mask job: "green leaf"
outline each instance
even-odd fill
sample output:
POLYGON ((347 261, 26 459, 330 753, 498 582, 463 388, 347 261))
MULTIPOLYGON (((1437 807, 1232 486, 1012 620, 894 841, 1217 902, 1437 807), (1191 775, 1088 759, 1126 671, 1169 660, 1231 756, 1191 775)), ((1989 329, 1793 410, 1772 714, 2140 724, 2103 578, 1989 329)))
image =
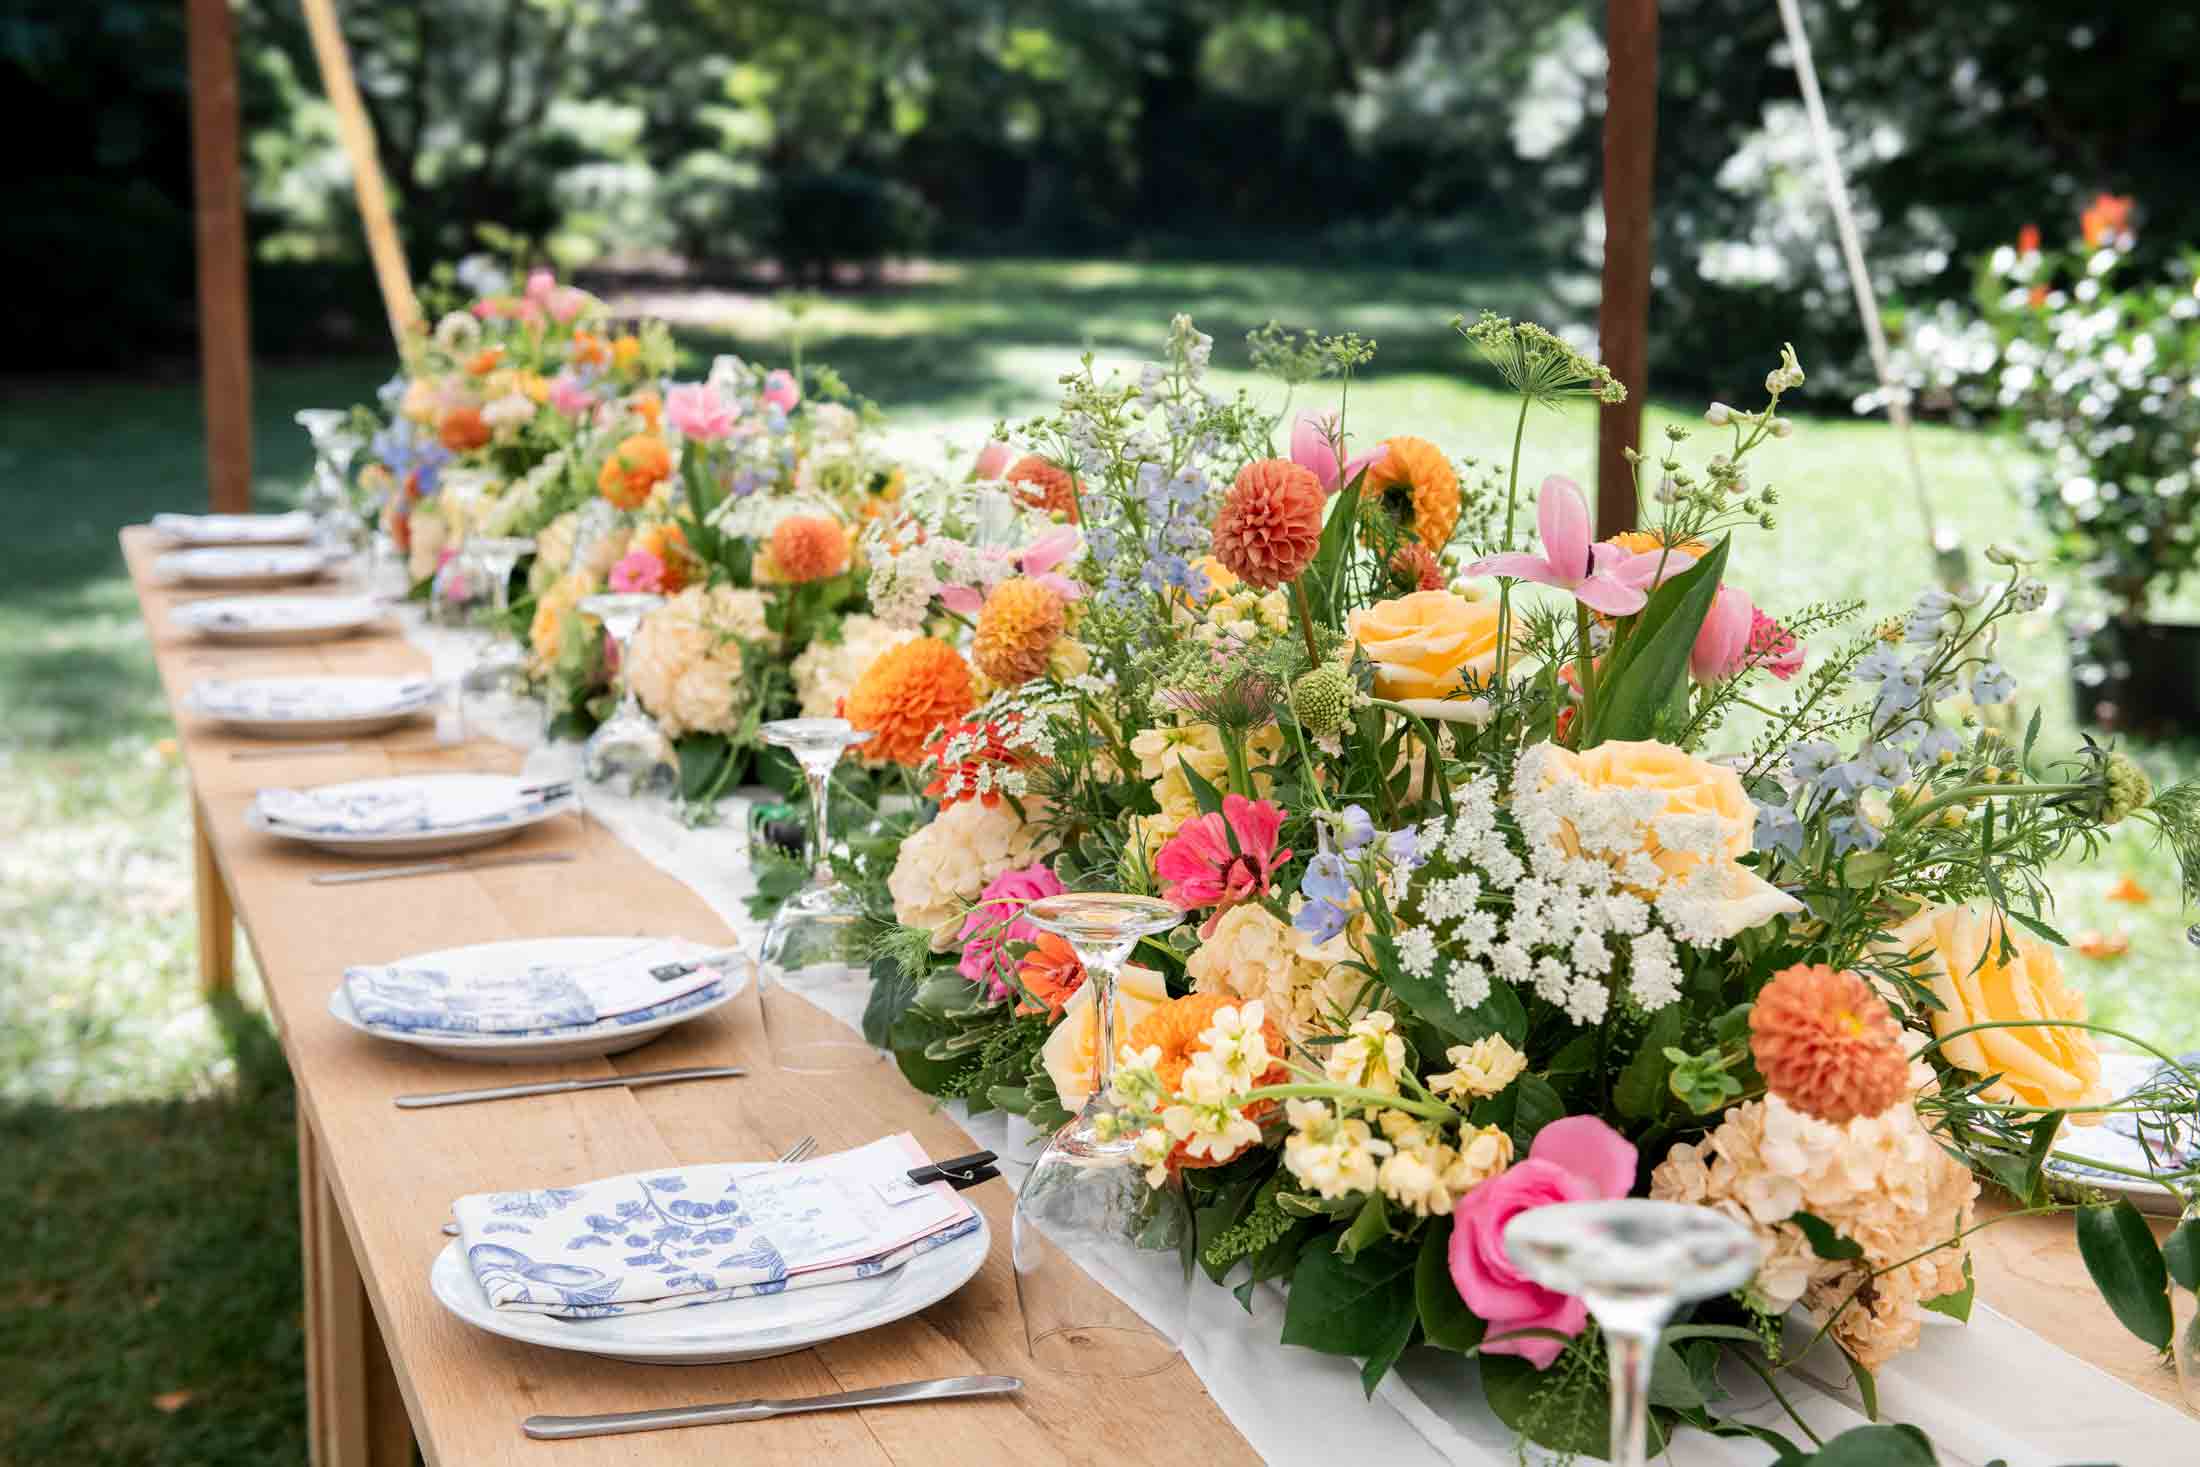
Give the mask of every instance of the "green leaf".
POLYGON ((1369 1193, 1351 1224, 1338 1239, 1336 1246, 1339 1255, 1348 1260, 1356 1258, 1359 1253, 1389 1238, 1391 1233, 1384 1195, 1378 1191, 1369 1193))
POLYGON ((861 1031, 871 1045, 883 1048, 889 1046, 892 1030, 914 1001, 917 990, 916 982, 903 973, 897 960, 892 955, 873 960, 870 969, 871 986, 862 1020, 861 1031))
POLYGON ((1220 814, 1223 808, 1223 793, 1212 783, 1199 774, 1184 757, 1178 756, 1180 768, 1202 813, 1209 814, 1220 814))
MULTIPOLYGON (((1600 1373, 1583 1370, 1543 1372, 1516 1355, 1493 1354, 1479 1357, 1481 1382, 1486 1403, 1504 1424, 1541 1445, 1559 1452, 1573 1452, 1603 1460, 1609 1456, 1608 1439, 1609 1400, 1600 1373)), ((1665 1422, 1652 1414, 1647 1445, 1652 1457, 1665 1450, 1665 1422)))
POLYGON ((1862 1245, 1841 1235, 1830 1223, 1806 1211, 1798 1211, 1785 1220, 1801 1229, 1816 1255, 1821 1259, 1836 1260, 1850 1260, 1862 1257, 1864 1253, 1862 1245))
POLYGON ((2189 1218, 2179 1224, 2161 1247, 2167 1271, 2180 1287, 2200 1293, 2200 1218, 2189 1218))
POLYGON ((1519 1155, 1525 1156, 1536 1134, 1547 1125, 1565 1116, 1564 1106, 1554 1089, 1540 1076, 1528 1072, 1518 1077, 1508 1091, 1515 1099, 1515 1111, 1509 1130, 1519 1155))
POLYGON ((1358 523, 1358 512, 1366 470, 1364 468, 1332 498, 1323 532, 1316 553, 1304 574, 1311 603, 1323 609, 1325 624, 1334 625, 1339 619, 1344 566, 1351 553, 1358 523))
POLYGON ((2134 1334, 2157 1349, 2167 1349, 2172 1335, 2172 1317, 2167 1291, 2168 1276, 2164 1258, 2144 1218, 2128 1199, 2079 1209, 2075 1219, 2080 1252, 2095 1283, 2119 1320, 2134 1334))
POLYGON ((1410 1312, 1402 1320, 1393 1337, 1385 1342, 1383 1347, 1372 1353, 1363 1361, 1361 1375, 1365 1396, 1371 1399, 1375 1390, 1397 1359, 1413 1342, 1418 1322, 1410 1312))
POLYGON ((1607 741, 1647 739, 1654 733, 1659 714, 1686 674, 1688 659, 1718 587, 1727 557, 1729 540, 1724 537, 1690 568, 1658 587, 1638 617, 1635 627, 1611 658, 1599 685, 1592 722, 1580 747, 1585 750, 1607 741))
POLYGON ((2022 1203, 2029 1206, 2045 1200, 2042 1184, 2042 1169, 2062 1124, 2065 1112, 2056 1110, 2042 1116, 2030 1126, 2031 1140, 2023 1156, 2006 1153, 1989 1153, 1982 1158, 1993 1176, 2022 1203))
POLYGON ((1194 1217, 1199 1243, 1201 1263, 1213 1283, 1220 1285, 1238 1260, 1233 1256, 1217 1266, 1208 1262, 1206 1256, 1209 1244, 1240 1222, 1249 1210, 1265 1179, 1255 1174, 1234 1181, 1216 1190, 1212 1198, 1195 1209, 1194 1217))
POLYGON ((1839 1434, 1813 1454, 1784 1454, 1773 1467, 1937 1467, 1937 1459, 1924 1433, 1907 1424, 1861 1426, 1839 1434))
POLYGON ((1492 981, 1488 996, 1473 1009, 1461 1009, 1454 1001, 1440 977, 1417 977, 1406 971, 1398 959, 1394 940, 1384 937, 1372 938, 1383 984, 1405 1002, 1415 1015, 1455 1042, 1468 1043, 1493 1034, 1501 1035, 1517 1048, 1526 1042, 1527 1012, 1510 986, 1500 981, 1492 981))
POLYGON ((1311 1243, 1299 1256, 1287 1298, 1282 1342, 1340 1355, 1390 1361, 1402 1350, 1416 1318, 1415 1273, 1419 1250, 1408 1244, 1389 1240, 1363 1250, 1348 1260, 1338 1251, 1334 1236, 1311 1243))
POLYGON ((2005 909, 2008 916, 2038 936, 2054 945, 2066 947, 2070 945, 2068 939, 2053 927, 2041 920, 2017 910, 2005 909))
POLYGON ((1964 1284, 1962 1289, 1921 1301, 1923 1308, 1938 1312, 1962 1322, 1968 1322, 1975 1300, 1976 1288, 1970 1255, 1966 1253, 1963 1259, 1964 1284))
POLYGON ((1615 1106, 1621 1116, 1637 1120, 1649 1119, 1665 1106, 1667 1079, 1674 1065, 1663 1052, 1680 1041, 1686 1026, 1682 1004, 1671 1004, 1657 1012, 1633 1058, 1622 1071, 1612 1093, 1615 1106))
POLYGON ((1434 1348, 1464 1353, 1478 1348, 1487 1331, 1487 1324, 1466 1307, 1451 1278, 1448 1256, 1452 1225, 1450 1218, 1434 1218, 1424 1232, 1416 1268, 1415 1285, 1418 1316, 1425 1341, 1434 1348))
POLYGON ((1876 1422, 1879 1418, 1878 1400, 1875 1375, 1844 1348, 1840 1352, 1849 1366, 1866 1418, 1876 1422))

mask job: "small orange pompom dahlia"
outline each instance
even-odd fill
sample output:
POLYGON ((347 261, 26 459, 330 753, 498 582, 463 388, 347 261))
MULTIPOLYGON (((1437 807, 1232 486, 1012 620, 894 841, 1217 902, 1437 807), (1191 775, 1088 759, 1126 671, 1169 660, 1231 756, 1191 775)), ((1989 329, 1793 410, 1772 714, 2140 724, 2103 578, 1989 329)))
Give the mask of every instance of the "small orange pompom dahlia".
POLYGON ((767 550, 775 578, 785 583, 803 584, 836 576, 847 568, 850 556, 848 534, 838 522, 823 516, 793 516, 781 521, 772 532, 767 550))
POLYGON ((1023 486, 1018 492, 1018 498, 1031 507, 1066 515, 1073 523, 1078 519, 1077 504, 1078 482, 1072 473, 1036 454, 1027 454, 1013 465, 1004 476, 1007 482, 1023 486))
POLYGON ((1408 593, 1443 590, 1445 583, 1443 570, 1435 555, 1424 545, 1416 540, 1402 545, 1392 556, 1389 567, 1393 577, 1408 593))
POLYGON ((926 637, 904 643, 887 651, 874 661, 843 700, 842 714, 855 728, 870 730, 874 737, 856 748, 866 762, 917 765, 923 759, 925 748, 940 728, 963 717, 977 703, 971 670, 959 653, 943 640, 926 637))
POLYGON ((972 647, 974 661, 985 676, 1000 687, 1016 687, 1046 672, 1050 652, 1066 628, 1066 610, 1062 596, 1048 587, 1024 576, 1000 582, 988 595, 978 615, 972 647))
POLYGON ((1899 1027, 1885 1002, 1860 975, 1819 964, 1795 965, 1776 974, 1759 994, 1750 1017, 1752 1054, 1770 1092, 1801 1112, 1838 1125, 1861 1116, 1876 1116, 1903 1098, 1910 1083, 1899 1027))
POLYGON ((443 415, 438 428, 438 436, 443 446, 454 453, 464 453, 483 446, 490 441, 492 434, 479 409, 470 405, 461 405, 450 409, 443 415))
POLYGON ((1460 517, 1461 503, 1458 476, 1442 450, 1426 439, 1402 435, 1385 441, 1385 454, 1368 468, 1363 486, 1364 497, 1383 503, 1402 522, 1409 522, 1417 539, 1432 552, 1441 552, 1448 543, 1460 517))
POLYGON ((1240 471, 1219 512, 1213 530, 1213 552, 1224 568, 1240 579, 1264 591, 1295 580, 1319 549, 1325 496, 1318 477, 1306 467, 1284 459, 1253 460, 1240 471))
POLYGON ((622 441, 599 471, 598 488, 603 497, 621 509, 635 509, 645 502, 656 485, 671 473, 671 460, 668 448, 661 439, 649 434, 637 434, 622 441))
MULTIPOLYGON (((1198 1037, 1213 1025, 1215 1014, 1225 1007, 1243 1009, 1245 1001, 1229 994, 1198 993, 1159 1004, 1132 1028, 1128 1046, 1137 1053, 1152 1047, 1161 1051, 1155 1074, 1169 1091, 1176 1091, 1202 1046, 1198 1037)), ((1261 1030, 1273 1063, 1254 1080, 1255 1087, 1286 1083, 1290 1077, 1285 1040, 1275 1020, 1263 1014, 1261 1030)), ((1186 1143, 1179 1140, 1166 1161, 1170 1170, 1217 1166, 1235 1158, 1244 1149, 1225 1157, 1195 1157, 1189 1154, 1186 1143)), ((1247 1119, 1259 1124, 1277 1108, 1273 1100, 1257 1100, 1243 1107, 1241 1113, 1247 1119)))
POLYGON ((503 346, 491 346, 478 353, 466 365, 467 374, 477 377, 486 376, 501 364, 504 353, 503 346))

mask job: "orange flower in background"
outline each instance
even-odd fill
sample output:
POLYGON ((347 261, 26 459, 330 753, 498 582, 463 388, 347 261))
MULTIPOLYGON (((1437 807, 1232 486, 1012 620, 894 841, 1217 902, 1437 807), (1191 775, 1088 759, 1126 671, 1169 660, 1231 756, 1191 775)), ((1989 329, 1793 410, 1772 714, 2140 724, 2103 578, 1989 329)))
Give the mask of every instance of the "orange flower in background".
POLYGON ((1389 568, 1394 579, 1406 592, 1442 590, 1445 584, 1443 569, 1435 555, 1423 544, 1413 541, 1401 546, 1392 556, 1389 568))
POLYGON ((2073 946, 2080 955, 2091 960, 2101 961, 2117 959, 2127 954, 2131 944, 2130 934, 2120 928, 2115 934, 2105 934, 2093 928, 2078 933, 2073 946))
POLYGON ((1000 769, 1016 769, 1026 765, 1024 754, 1008 745, 1007 737, 1017 731, 1021 722, 1012 715, 1001 722, 955 722, 944 727, 924 751, 924 760, 936 767, 937 773, 924 792, 944 807, 974 799, 988 807, 998 806, 1002 797, 995 781, 989 779, 981 793, 981 773, 989 766, 1000 769))
POLYGON ((668 447, 660 438, 650 434, 637 434, 622 441, 600 469, 597 486, 604 498, 620 508, 633 510, 645 502, 656 485, 671 473, 671 459, 668 447))
MULTIPOLYGON (((1142 1052, 1151 1047, 1161 1050, 1155 1073, 1165 1087, 1174 1093, 1202 1047, 1199 1036, 1212 1026, 1216 1014, 1225 1007, 1243 1009, 1245 1001, 1229 993, 1197 993, 1160 1004, 1132 1027, 1128 1043, 1133 1052, 1142 1052)), ((1254 1081, 1255 1086, 1286 1083, 1290 1077, 1284 1038, 1276 1022, 1264 1014, 1260 1028, 1273 1062, 1254 1081)), ((1172 1171, 1187 1167, 1204 1168, 1223 1164, 1241 1153, 1220 1157, 1192 1157, 1181 1140, 1170 1153, 1167 1164, 1172 1171)), ((1261 1100, 1242 1107, 1244 1117, 1258 1124, 1277 1108, 1273 1100, 1261 1100)))
POLYGON ((1013 465, 1004 476, 1007 482, 1023 486, 1017 496, 1030 507, 1065 515, 1072 523, 1078 519, 1077 504, 1078 482, 1072 473, 1036 454, 1027 454, 1013 465))
POLYGON ((1776 974, 1758 996, 1750 1016, 1752 1054, 1770 1092, 1801 1112, 1835 1124, 1879 1114, 1902 1099, 1908 1089, 1908 1068, 1899 1027, 1884 1001, 1860 975, 1819 964, 1795 965, 1776 974))
POLYGON ((847 569, 850 553, 848 534, 838 522, 824 516, 793 516, 781 521, 774 529, 766 549, 775 578, 785 583, 803 584, 832 577, 847 569))
POLYGON ((2151 893, 2131 875, 2127 873, 2120 877, 2105 894, 2105 900, 2137 905, 2148 904, 2151 900, 2151 893))
POLYGON ((548 400, 549 380, 539 373, 528 371, 522 371, 516 375, 516 389, 533 402, 539 405, 548 400))
POLYGON ((1018 1001, 1018 1013, 1046 1012, 1050 1020, 1059 1020, 1069 999, 1084 983, 1085 970, 1068 942, 1057 934, 1041 931, 1030 953, 1025 954, 1018 971, 1018 980, 1030 996, 1018 1001))
POLYGON ((636 534, 630 544, 630 551, 642 551, 654 556, 663 566, 662 589, 667 594, 677 593, 700 578, 703 569, 700 559, 691 550, 680 526, 669 521, 646 526, 636 534))
POLYGON ((972 671, 959 653, 946 642, 926 636, 888 650, 867 668, 843 701, 842 714, 856 729, 872 730, 874 737, 856 748, 865 762, 916 765, 923 759, 926 746, 942 727, 964 717, 977 702, 972 671))
POLYGON ((441 418, 438 429, 438 437, 443 446, 454 453, 464 453, 483 446, 491 440, 492 433, 478 408, 470 405, 461 405, 447 410, 441 418))
POLYGON ((568 350, 569 359, 576 365, 608 365, 610 361, 610 351, 602 339, 586 331, 576 331, 568 350))
POLYGON ((497 369, 501 363, 504 353, 503 346, 492 346, 479 353, 467 363, 466 370, 471 376, 482 377, 497 369))
POLYGON ((2039 253, 2041 248, 2041 232, 2035 224, 2026 224, 2020 230, 2017 242, 2017 249, 2020 255, 2033 255, 2039 253))
POLYGON ((617 371, 629 371, 639 360, 641 353, 641 343, 634 334, 624 334, 613 340, 610 347, 612 362, 617 371))
POLYGON ((630 399, 629 406, 644 420, 650 432, 657 432, 661 430, 662 402, 655 392, 642 392, 630 399))
POLYGON ((2049 287, 2044 284, 2033 284, 2028 291, 2028 304, 2034 309, 2042 308, 2047 304, 2050 294, 2049 287))
POLYGON ((1382 503, 1403 522, 1409 522, 1415 535, 1430 552, 1441 552, 1450 540, 1461 513, 1460 487, 1456 472, 1442 450, 1426 439, 1402 435, 1385 441, 1386 454, 1369 467, 1362 487, 1365 499, 1382 503))
POLYGON ((1002 582, 987 596, 977 620, 972 650, 977 667, 986 677, 1001 687, 1016 687, 1046 672, 1049 654, 1066 629, 1066 607, 1060 594, 1032 579, 1018 576, 1002 582))
POLYGON ((2100 193, 2081 215, 2081 223, 2086 244, 2090 248, 2097 248, 2129 233, 2134 201, 2131 197, 2100 193))
POLYGON ((1238 473, 1213 526, 1213 552, 1225 569, 1256 588, 1271 589, 1294 580, 1306 567, 1319 547, 1326 496, 1318 477, 1308 468, 1286 459, 1266 459, 1250 462, 1238 473))
POLYGON ((1605 543, 1617 546, 1631 555, 1670 548, 1679 550, 1698 558, 1708 554, 1710 548, 1700 540, 1677 538, 1660 529, 1638 529, 1618 532, 1606 538, 1605 543))

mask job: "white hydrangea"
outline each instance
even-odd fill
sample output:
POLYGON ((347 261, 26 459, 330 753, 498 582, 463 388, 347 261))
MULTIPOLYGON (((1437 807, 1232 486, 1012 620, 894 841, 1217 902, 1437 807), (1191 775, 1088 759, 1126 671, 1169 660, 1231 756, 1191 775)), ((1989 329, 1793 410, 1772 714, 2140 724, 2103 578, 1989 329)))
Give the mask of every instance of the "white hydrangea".
POLYGON ((841 620, 839 641, 813 640, 795 660, 790 668, 803 717, 837 717, 840 703, 864 672, 884 653, 918 636, 918 629, 893 625, 872 615, 854 614, 841 620))

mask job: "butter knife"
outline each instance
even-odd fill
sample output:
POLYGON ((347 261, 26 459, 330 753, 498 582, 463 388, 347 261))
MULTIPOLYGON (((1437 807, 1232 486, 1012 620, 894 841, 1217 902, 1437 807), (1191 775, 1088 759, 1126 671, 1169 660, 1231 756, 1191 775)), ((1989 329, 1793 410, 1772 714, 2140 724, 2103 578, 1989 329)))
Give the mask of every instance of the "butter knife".
POLYGON ((395 1096, 395 1104, 400 1108, 413 1109, 619 1087, 637 1088, 693 1080, 745 1076, 746 1069, 735 1065, 676 1069, 585 1079, 574 1079, 445 1092, 395 1096))
POLYGON ((731 1403, 576 1416, 534 1415, 521 1422, 524 1433, 533 1439, 554 1440, 762 1420, 777 1416, 915 1402, 1012 1394, 1024 1388, 1022 1379, 1010 1376, 966 1376, 928 1380, 802 1398, 753 1400, 731 1403))
POLYGON ((569 852, 546 852, 533 854, 466 860, 441 860, 351 871, 320 873, 310 878, 312 884, 330 886, 512 866, 569 862, 576 858, 569 852))

